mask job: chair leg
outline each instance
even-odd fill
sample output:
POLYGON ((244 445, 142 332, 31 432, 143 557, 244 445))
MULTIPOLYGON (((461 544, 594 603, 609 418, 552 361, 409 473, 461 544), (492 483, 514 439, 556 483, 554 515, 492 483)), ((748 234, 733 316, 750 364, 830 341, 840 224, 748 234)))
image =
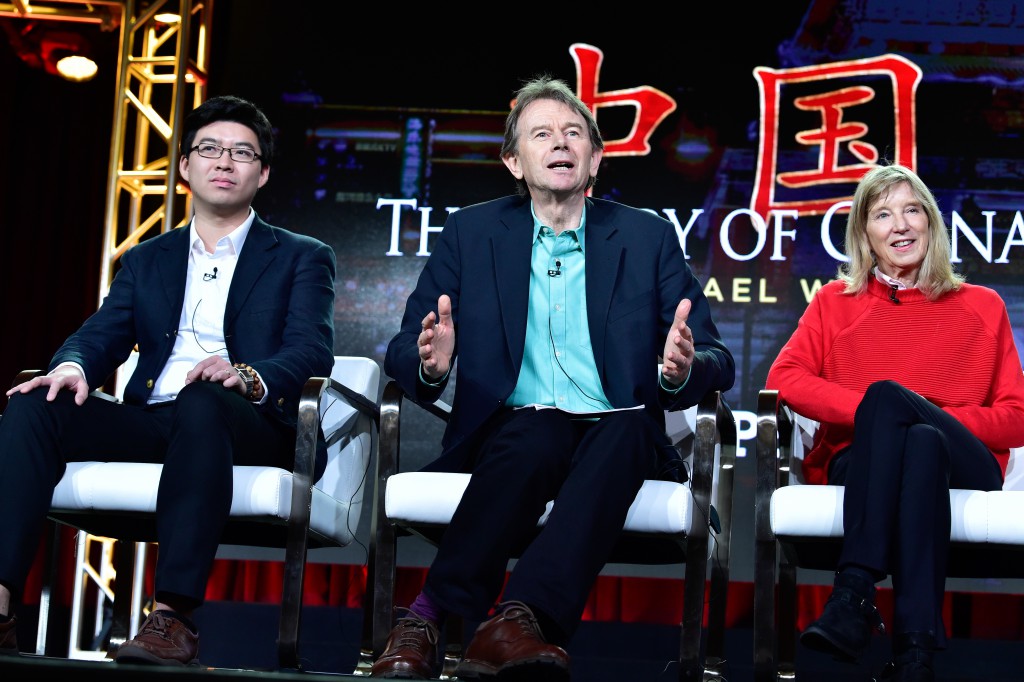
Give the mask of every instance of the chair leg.
POLYGON ((688 538, 686 552, 687 558, 684 582, 684 598, 680 645, 679 670, 678 680, 691 682, 703 680, 703 662, 701 656, 705 599, 708 543, 706 534, 701 537, 696 533, 688 538))
POLYGON ((111 654, 131 637, 133 609, 133 592, 136 587, 134 579, 136 567, 136 556, 137 548, 136 543, 129 541, 119 541, 116 546, 114 556, 115 574, 114 595, 110 628, 108 650, 111 654))
POLYGON ((464 624, 462 617, 455 614, 448 614, 445 626, 445 644, 442 676, 452 679, 455 671, 463 656, 464 624))
POLYGON ((56 523, 51 523, 52 531, 47 537, 47 549, 45 557, 44 575, 46 579, 41 588, 38 617, 35 654, 40 655, 47 655, 47 640, 52 596, 54 588, 57 582, 57 570, 61 545, 61 539, 62 527, 56 523))
POLYGON ((796 566, 788 561, 784 560, 780 562, 779 579, 778 604, 778 671, 795 672, 795 663, 797 632, 797 603, 796 566))
POLYGON ((289 521, 287 543, 285 552, 284 571, 278 640, 278 664, 281 669, 302 670, 302 665, 299 656, 299 643, 305 570, 308 551, 308 512, 302 520, 296 519, 296 514, 293 508, 292 517, 289 521))
POLYGON ((362 626, 361 643, 354 674, 358 676, 369 676, 375 659, 373 647, 373 635, 374 613, 373 604, 375 564, 373 547, 371 550, 369 556, 362 602, 362 626))
POLYGON ((372 657, 376 660, 384 651, 394 618, 394 604, 396 581, 397 540, 394 529, 389 522, 383 521, 377 538, 376 557, 376 568, 372 586, 373 590, 372 601, 373 606, 372 625, 372 657))
POLYGON ((753 650, 755 682, 774 682, 776 674, 776 607, 777 550, 774 539, 755 542, 755 561, 753 623, 753 650))

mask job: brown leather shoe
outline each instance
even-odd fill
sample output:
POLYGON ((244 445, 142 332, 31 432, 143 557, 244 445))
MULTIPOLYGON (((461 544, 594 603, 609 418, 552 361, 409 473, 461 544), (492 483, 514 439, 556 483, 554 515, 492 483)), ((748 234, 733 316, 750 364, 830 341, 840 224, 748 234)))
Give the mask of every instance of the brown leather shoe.
POLYGON ((533 612, 524 603, 512 601, 499 604, 500 613, 479 626, 455 672, 460 679, 476 679, 482 676, 498 676, 502 680, 511 678, 527 680, 569 680, 569 655, 560 647, 546 642, 533 612))
POLYGON ((9 655, 16 656, 20 654, 17 642, 16 631, 16 627, 17 619, 12 616, 9 620, 0 624, 0 655, 9 655))
POLYGON ((439 633, 436 625, 419 617, 409 609, 407 615, 399 619, 396 625, 390 632, 384 652, 371 667, 371 677, 399 679, 428 679, 436 676, 437 646, 439 639, 439 633))
POLYGON ((114 656, 115 661, 119 663, 125 662, 177 666, 182 666, 195 663, 198 651, 198 636, 194 633, 180 620, 163 611, 158 610, 150 613, 134 638, 119 646, 114 656))

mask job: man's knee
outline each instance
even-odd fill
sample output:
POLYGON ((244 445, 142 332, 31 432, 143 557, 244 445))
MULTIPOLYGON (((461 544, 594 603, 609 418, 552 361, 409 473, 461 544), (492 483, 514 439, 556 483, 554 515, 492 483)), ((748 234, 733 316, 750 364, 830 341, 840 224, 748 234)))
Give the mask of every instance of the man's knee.
POLYGON ((175 411, 177 420, 184 420, 189 424, 215 423, 220 421, 228 412, 230 401, 236 396, 229 389, 225 389, 220 383, 210 382, 193 382, 185 386, 179 393, 175 400, 175 411))
POLYGON ((59 391, 53 401, 47 401, 49 387, 41 386, 27 393, 16 393, 11 396, 7 407, 3 414, 3 419, 12 422, 34 416, 47 415, 74 407, 78 407, 74 402, 75 396, 73 392, 65 390, 59 391))

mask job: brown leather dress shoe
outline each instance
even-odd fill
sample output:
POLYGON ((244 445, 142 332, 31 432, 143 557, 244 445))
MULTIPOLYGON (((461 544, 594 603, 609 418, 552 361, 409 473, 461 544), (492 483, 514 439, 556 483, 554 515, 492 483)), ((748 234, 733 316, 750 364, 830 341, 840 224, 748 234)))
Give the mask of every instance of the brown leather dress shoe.
POLYGON ((9 620, 0 624, 0 655, 11 655, 16 656, 20 654, 17 642, 16 631, 16 627, 17 619, 12 616, 9 620))
POLYGON ((406 616, 399 619, 396 625, 390 632, 384 652, 371 667, 371 677, 399 679, 428 679, 436 676, 437 646, 439 639, 438 627, 431 622, 421 618, 409 609, 406 616))
POLYGON ((512 601, 499 604, 500 613, 479 626, 455 672, 460 679, 476 679, 482 676, 497 676, 501 680, 511 679, 532 680, 569 680, 569 655, 560 647, 546 642, 533 612, 524 603, 512 601))
POLYGON ((182 666, 196 663, 198 648, 198 636, 194 633, 180 620, 163 611, 152 611, 135 637, 119 646, 114 656, 117 663, 125 662, 176 666, 182 666))

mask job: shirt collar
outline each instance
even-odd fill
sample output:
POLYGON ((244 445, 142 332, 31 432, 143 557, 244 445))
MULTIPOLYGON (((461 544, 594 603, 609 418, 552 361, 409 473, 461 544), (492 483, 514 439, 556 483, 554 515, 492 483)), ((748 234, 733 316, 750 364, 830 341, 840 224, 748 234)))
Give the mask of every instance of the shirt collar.
MULTIPOLYGON (((226 240, 228 248, 228 252, 234 255, 238 255, 241 251, 255 217, 254 210, 250 207, 248 216, 239 226, 235 228, 229 233, 218 240, 218 244, 222 243, 226 240)), ((203 243, 196 230, 193 217, 193 219, 190 223, 190 242, 193 250, 204 251, 203 243)))
MULTIPOLYGON (((573 235, 581 252, 585 253, 585 243, 586 207, 585 203, 584 205, 579 227, 572 230, 565 230, 573 235)), ((535 213, 533 202, 531 200, 531 213, 533 220, 533 242, 537 241, 542 227, 550 227, 543 224, 535 213)))
POLYGON ((886 275, 876 266, 874 269, 876 279, 886 285, 900 290, 904 289, 917 288, 915 287, 909 287, 902 282, 886 275))

